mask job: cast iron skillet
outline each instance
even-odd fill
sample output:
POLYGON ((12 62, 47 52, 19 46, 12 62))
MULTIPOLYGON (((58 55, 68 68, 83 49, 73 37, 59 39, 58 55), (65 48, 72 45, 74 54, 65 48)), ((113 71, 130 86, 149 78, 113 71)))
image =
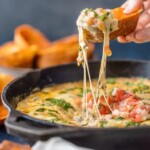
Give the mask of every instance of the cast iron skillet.
MULTIPOLYGON (((78 145, 96 149, 104 149, 102 150, 111 149, 122 149, 120 150, 129 149, 142 149, 150 147, 150 127, 144 127, 122 128, 123 129, 115 128, 109 128, 105 129, 95 128, 83 128, 66 126, 58 124, 51 123, 44 121, 38 120, 23 114, 15 109, 17 102, 28 95, 36 88, 43 88, 43 87, 61 83, 81 80, 83 77, 83 71, 82 67, 77 67, 76 64, 70 64, 39 70, 34 70, 17 79, 8 85, 4 90, 2 94, 3 103, 7 107, 10 112, 9 116, 5 122, 6 130, 11 134, 21 136, 29 140, 34 142, 37 140, 45 140, 51 137, 56 136, 61 136, 74 143, 78 145)), ((129 77, 135 76, 136 77, 150 77, 150 62, 140 61, 108 61, 107 64, 107 76, 112 77, 116 77, 120 76, 129 77)), ((100 66, 99 62, 90 62, 89 65, 92 78, 98 77, 99 67, 100 66)))

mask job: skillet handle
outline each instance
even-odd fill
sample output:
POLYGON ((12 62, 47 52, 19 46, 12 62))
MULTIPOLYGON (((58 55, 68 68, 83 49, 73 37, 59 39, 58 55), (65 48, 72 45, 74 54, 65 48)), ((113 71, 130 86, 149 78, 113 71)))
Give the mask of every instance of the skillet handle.
POLYGON ((22 117, 17 113, 13 113, 11 112, 9 116, 5 121, 5 125, 7 132, 13 135, 20 136, 21 136, 28 139, 35 141, 40 140, 46 140, 51 137, 58 136, 65 137, 63 138, 76 137, 81 136, 81 133, 79 128, 71 127, 61 126, 54 126, 46 125, 32 121, 28 119, 26 119, 22 117))

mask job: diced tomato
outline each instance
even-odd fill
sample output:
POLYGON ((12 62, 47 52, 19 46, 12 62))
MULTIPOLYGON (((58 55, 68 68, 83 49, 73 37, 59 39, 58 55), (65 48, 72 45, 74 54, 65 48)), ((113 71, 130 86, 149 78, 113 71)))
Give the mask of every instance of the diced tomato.
POLYGON ((111 104, 115 102, 115 101, 114 97, 113 97, 109 95, 107 97, 109 104, 111 104))
POLYGON ((111 56, 112 54, 112 52, 109 46, 108 44, 107 47, 106 45, 104 51, 107 56, 111 56))
POLYGON ((101 108, 99 108, 100 114, 110 114, 111 112, 109 108, 109 107, 106 106, 102 104, 101 103, 99 107, 101 108))
POLYGON ((88 107, 92 109, 93 107, 93 102, 91 101, 88 102, 88 107))
POLYGON ((100 103, 104 105, 106 105, 106 102, 103 96, 101 97, 100 98, 100 103))
POLYGON ((125 91, 120 89, 117 89, 116 93, 115 94, 115 100, 118 101, 122 101, 123 99, 124 94, 125 96, 125 91))
MULTIPOLYGON (((113 97, 108 95, 107 97, 106 95, 106 98, 108 102, 108 104, 111 104, 115 102, 114 98, 113 97)), ((105 99, 102 95, 102 97, 100 97, 100 103, 107 106, 107 104, 105 99)))
POLYGON ((93 99, 93 96, 91 92, 87 94, 87 101, 89 101, 93 99))
POLYGON ((79 106, 80 107, 82 103, 82 99, 81 98, 77 98, 75 101, 78 107, 79 106))
POLYGON ((126 91, 121 89, 117 89, 115 97, 116 102, 117 101, 121 101, 126 99, 130 97, 131 96, 133 96, 131 94, 126 92, 126 91))
POLYGON ((90 18, 87 22, 87 23, 90 27, 91 23, 92 25, 94 21, 94 18, 90 18))
POLYGON ((134 106, 138 104, 139 100, 135 99, 134 96, 131 96, 125 100, 126 104, 126 105, 130 105, 134 106))
POLYGON ((143 121, 142 118, 142 114, 137 112, 137 109, 139 108, 136 108, 132 109, 132 110, 129 115, 129 117, 133 119, 135 122, 139 122, 143 121))

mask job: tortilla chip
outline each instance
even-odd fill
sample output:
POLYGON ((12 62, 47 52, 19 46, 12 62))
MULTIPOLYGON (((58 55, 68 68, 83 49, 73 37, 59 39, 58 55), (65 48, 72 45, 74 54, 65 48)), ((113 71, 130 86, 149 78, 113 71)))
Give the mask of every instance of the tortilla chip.
POLYGON ((0 150, 31 150, 31 147, 29 145, 25 144, 24 145, 22 144, 16 143, 9 141, 6 140, 1 143, 0 144, 0 150))
MULTIPOLYGON (((46 49, 42 49, 44 50, 38 52, 37 57, 36 66, 39 68, 43 68, 51 66, 55 66, 57 65, 64 64, 72 62, 75 62, 77 58, 79 45, 78 44, 78 35, 71 35, 73 36, 66 37, 59 40, 55 41, 51 44, 51 46, 46 49)), ((94 50, 94 46, 93 44, 89 44, 88 57, 89 58, 92 54, 94 50)))
POLYGON ((5 44, 4 43, 1 47, 0 45, 0 65, 6 67, 32 67, 33 60, 36 54, 37 50, 37 46, 34 45, 26 47, 27 48, 22 48, 18 46, 18 45, 13 42, 9 42, 5 44))
MULTIPOLYGON (((1 95, 2 91, 7 84, 15 78, 11 75, 6 74, 2 73, 0 73, 0 93, 1 95)), ((3 124, 4 121, 8 114, 8 111, 7 110, 3 105, 1 101, 1 98, 0 100, 0 125, 3 124)))
MULTIPOLYGON (((118 27, 119 29, 115 31, 110 34, 110 38, 111 40, 115 39, 119 36, 125 36, 129 34, 134 31, 137 25, 138 20, 140 15, 142 11, 141 9, 136 12, 135 12, 131 14, 127 15, 123 13, 123 8, 117 8, 113 9, 113 10, 115 18, 118 20, 118 27)), ((86 30, 84 30, 84 33, 87 40, 91 42, 102 42, 103 40, 103 33, 99 30, 97 30, 97 35, 95 35, 99 38, 95 41, 96 40, 92 40, 94 39, 92 35, 86 30)))
POLYGON ((17 27, 14 34, 14 42, 21 47, 27 47, 33 45, 37 45, 39 49, 40 48, 46 48, 51 45, 51 42, 46 38, 44 34, 43 34, 38 30, 28 25, 21 25, 17 27))

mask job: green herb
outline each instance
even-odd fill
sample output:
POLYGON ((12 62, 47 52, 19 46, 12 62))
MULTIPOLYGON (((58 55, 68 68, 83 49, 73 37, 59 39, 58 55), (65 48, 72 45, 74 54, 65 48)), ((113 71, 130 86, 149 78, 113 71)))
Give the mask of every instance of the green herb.
POLYGON ((139 87, 132 90, 134 91, 132 92, 137 93, 144 93, 142 94, 146 93, 149 93, 149 86, 146 85, 142 83, 140 83, 136 85, 139 87))
POLYGON ((82 49, 80 45, 78 49, 80 51, 82 51, 82 49))
POLYGON ((141 83, 139 83, 138 86, 141 90, 145 90, 149 89, 149 86, 145 85, 141 83))
POLYGON ((93 8, 89 8, 88 11, 94 11, 93 8))
POLYGON ((39 115, 38 114, 34 112, 33 114, 35 115, 39 115))
POLYGON ((78 90, 82 90, 83 89, 78 87, 74 87, 72 88, 67 88, 66 91, 70 91, 78 89, 78 90))
POLYGON ((100 20, 103 21, 105 21, 110 13, 111 12, 105 12, 101 17, 100 15, 100 20))
MULTIPOLYGON (((79 89, 81 90, 79 94, 77 94, 77 96, 82 97, 83 97, 83 88, 79 89)), ((87 93, 88 93, 92 90, 89 89, 87 89, 87 93)))
POLYGON ((58 113, 58 111, 56 110, 50 110, 50 109, 47 111, 52 112, 58 113))
POLYGON ((114 90, 115 89, 113 89, 109 91, 109 95, 112 96, 112 94, 114 90))
POLYGON ((45 91, 40 91, 44 94, 49 94, 49 93, 45 91))
POLYGON ((110 28, 110 32, 114 31, 113 30, 111 26, 110 28))
POLYGON ((61 91, 58 93, 63 94, 67 92, 68 91, 61 91))
POLYGON ((118 117, 114 119, 118 121, 120 120, 123 120, 125 118, 121 117, 118 117))
POLYGON ((98 17, 98 15, 94 10, 94 17, 98 17))
POLYGON ((137 88, 133 89, 134 94, 135 93, 139 93, 137 92, 141 93, 138 91, 141 91, 137 88))
POLYGON ((137 126, 141 125, 140 124, 136 122, 130 121, 132 122, 128 122, 126 125, 126 127, 137 126))
POLYGON ((56 105, 63 108, 63 109, 68 110, 70 108, 74 109, 73 108, 73 106, 69 103, 67 102, 63 99, 47 98, 49 99, 44 99, 54 105, 56 105))
POLYGON ((107 81, 107 83, 111 84, 115 84, 116 82, 115 78, 108 78, 107 81))
POLYGON ((125 82, 124 84, 128 86, 133 86, 135 84, 131 82, 125 82))
POLYGON ((104 125, 107 124, 107 121, 100 121, 99 124, 100 122, 100 127, 103 128, 104 128, 104 125))
POLYGON ((101 104, 99 104, 98 107, 99 110, 101 108, 101 104))
POLYGON ((37 112, 43 112, 47 109, 43 108, 40 108, 35 111, 37 112))
POLYGON ((50 121, 53 123, 57 121, 61 121, 60 120, 59 118, 55 118, 50 121))
POLYGON ((51 112, 48 112, 48 114, 49 114, 53 117, 57 117, 57 115, 51 112))
POLYGON ((78 95, 76 96, 83 97, 83 93, 78 93, 80 94, 76 94, 78 95))
POLYGON ((93 11, 93 9, 91 7, 90 9, 86 8, 82 11, 83 13, 84 11, 85 15, 89 15, 88 14, 89 11, 93 11))

